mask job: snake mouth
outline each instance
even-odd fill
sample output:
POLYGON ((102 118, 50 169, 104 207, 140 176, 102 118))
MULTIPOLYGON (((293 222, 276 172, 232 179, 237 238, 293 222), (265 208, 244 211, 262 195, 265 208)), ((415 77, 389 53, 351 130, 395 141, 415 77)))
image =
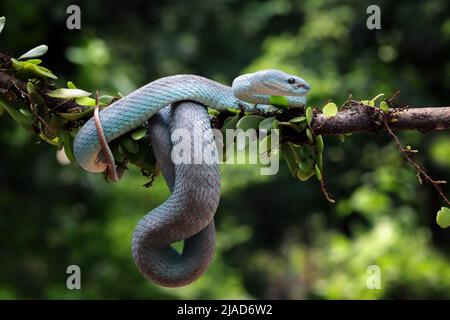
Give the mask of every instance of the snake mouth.
POLYGON ((290 85, 289 88, 278 86, 274 84, 265 82, 261 83, 265 88, 269 90, 269 92, 263 92, 266 94, 280 96, 302 96, 306 94, 310 89, 310 85, 302 83, 293 85, 290 85))
POLYGON ((300 83, 302 84, 295 85, 295 89, 299 94, 300 95, 305 95, 311 90, 311 86, 310 85, 305 83, 300 83))
POLYGON ((283 91, 283 89, 278 87, 278 86, 265 82, 263 82, 262 85, 266 88, 270 90, 277 91, 281 91, 279 92, 283 91))
POLYGON ((297 85, 297 88, 299 88, 305 91, 306 91, 306 92, 311 90, 311 86, 309 84, 303 83, 301 83, 297 85))

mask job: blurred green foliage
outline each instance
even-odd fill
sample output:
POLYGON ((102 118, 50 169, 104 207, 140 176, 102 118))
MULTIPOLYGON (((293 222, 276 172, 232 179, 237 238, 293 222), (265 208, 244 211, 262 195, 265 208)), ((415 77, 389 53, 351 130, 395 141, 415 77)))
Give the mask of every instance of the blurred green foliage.
MULTIPOLYGON (((77 167, 60 165, 52 148, 41 144, 3 114, 0 119, 0 298, 207 298, 343 299, 420 298, 450 298, 450 238, 447 229, 439 229, 434 216, 442 205, 431 186, 419 184, 412 168, 406 165, 386 135, 365 134, 349 136, 343 144, 333 137, 325 137, 324 166, 330 189, 338 201, 333 207, 324 200, 316 181, 301 182, 292 178, 284 164, 277 176, 261 176, 257 167, 246 165, 222 165, 223 195, 216 219, 218 248, 212 265, 201 279, 188 287, 173 289, 161 288, 146 281, 138 272, 131 258, 130 239, 135 225, 144 214, 167 198, 169 193, 160 177, 150 190, 140 187, 147 181, 133 169, 117 184, 106 184, 101 176, 86 173, 77 167), (82 272, 82 290, 69 291, 66 287, 66 267, 72 264, 80 265, 82 272), (381 290, 369 290, 366 285, 369 265, 379 265, 381 273, 381 290)), ((60 76, 58 84, 63 87, 69 79, 85 90, 105 94, 127 93, 156 78, 178 73, 196 73, 228 84, 240 73, 265 68, 277 68, 300 75, 312 84, 310 104, 323 106, 330 99, 339 105, 351 94, 356 98, 372 97, 381 92, 390 95, 399 90, 410 105, 447 105, 450 100, 450 10, 448 1, 378 1, 382 11, 382 30, 370 31, 365 26, 368 1, 306 0, 239 1, 235 0, 193 1, 188 5, 183 1, 78 1, 82 14, 82 30, 70 30, 65 27, 66 9, 72 1, 32 1, 0 0, 1 14, 8 19, 0 39, 0 51, 18 55, 41 43, 49 45, 44 64, 60 76)), ((448 132, 427 133, 405 132, 399 135, 409 145, 420 150, 418 157, 436 178, 450 180, 450 136, 448 132)))

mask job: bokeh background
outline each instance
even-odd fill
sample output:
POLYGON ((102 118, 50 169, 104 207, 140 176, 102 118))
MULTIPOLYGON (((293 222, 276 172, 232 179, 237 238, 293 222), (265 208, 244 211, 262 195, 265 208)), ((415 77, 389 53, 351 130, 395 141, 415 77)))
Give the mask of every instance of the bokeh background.
MULTIPOLYGON (((70 298, 219 299, 223 298, 330 299, 450 298, 450 233, 435 224, 435 215, 442 204, 430 185, 419 185, 413 169, 406 165, 386 134, 355 134, 342 143, 336 138, 326 137, 325 166, 330 190, 338 200, 334 206, 326 203, 316 181, 301 182, 291 177, 284 163, 277 176, 261 176, 256 166, 222 166, 223 196, 216 216, 217 250, 213 263, 202 278, 190 286, 176 289, 161 288, 146 281, 138 272, 131 257, 130 240, 135 225, 145 213, 165 200, 169 193, 160 177, 150 189, 141 187, 147 180, 136 170, 130 170, 119 184, 107 184, 100 175, 89 174, 74 166, 63 166, 56 160, 56 151, 20 128, 7 115, 0 116, 0 298, 70 298), (66 267, 72 264, 80 265, 82 272, 82 290, 67 290, 66 285, 66 267), (369 290, 366 285, 369 265, 379 265, 381 272, 381 290, 369 290)), ((417 1, 250 0, 170 1, 62 1, 46 0, 34 1, 0 0, 0 15, 7 16, 7 24, 0 38, 0 51, 18 55, 39 44, 47 44, 49 49, 43 64, 60 76, 59 85, 70 79, 81 88, 106 94, 127 93, 156 78, 179 73, 195 73, 226 83, 244 72, 265 68, 279 68, 302 76, 314 86, 309 100, 312 105, 321 106, 331 99, 340 105, 352 94, 354 98, 367 99, 381 93, 389 95, 400 89, 404 101, 415 106, 441 106, 450 104, 450 8, 447 0, 417 1), (66 27, 66 7, 74 2, 82 8, 82 29, 70 31, 66 27), (366 29, 366 7, 377 3, 382 9, 382 29, 373 31, 366 29)), ((435 133, 402 132, 400 138, 420 151, 418 158, 435 177, 450 180, 450 135, 448 131, 435 133)))

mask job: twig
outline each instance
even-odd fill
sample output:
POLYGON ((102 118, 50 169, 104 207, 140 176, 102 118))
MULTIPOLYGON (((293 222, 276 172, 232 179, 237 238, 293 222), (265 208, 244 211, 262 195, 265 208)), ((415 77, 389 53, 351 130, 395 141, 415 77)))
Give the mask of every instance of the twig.
POLYGON ((421 181, 420 177, 422 177, 435 188, 436 191, 447 205, 450 206, 450 202, 443 192, 440 185, 446 183, 446 181, 440 180, 435 180, 429 176, 425 169, 414 160, 410 155, 410 150, 404 149, 401 142, 398 137, 393 131, 389 123, 387 115, 380 110, 379 110, 384 126, 386 130, 389 135, 394 141, 396 147, 411 166, 415 168, 420 181, 421 181))

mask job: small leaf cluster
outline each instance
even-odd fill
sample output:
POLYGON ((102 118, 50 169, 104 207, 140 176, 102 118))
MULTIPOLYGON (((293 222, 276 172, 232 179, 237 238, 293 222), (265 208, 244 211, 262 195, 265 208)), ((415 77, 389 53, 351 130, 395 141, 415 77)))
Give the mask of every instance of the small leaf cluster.
POLYGON ((388 102, 385 100, 380 101, 380 102, 377 106, 377 100, 384 96, 384 93, 380 93, 373 98, 369 100, 361 100, 360 103, 362 103, 364 105, 374 108, 379 108, 379 110, 386 114, 387 114, 390 112, 390 108, 388 102))
MULTIPOLYGON (((283 107, 273 112, 254 114, 232 109, 228 110, 229 115, 224 119, 220 128, 224 135, 227 129, 241 129, 243 130, 254 129, 258 131, 264 130, 269 131, 277 128, 280 135, 280 145, 276 151, 272 150, 272 152, 280 151, 292 175, 302 181, 306 181, 314 175, 319 181, 323 181, 323 159, 324 143, 321 135, 315 135, 311 126, 314 118, 314 110, 312 107, 291 109, 282 103, 287 101, 285 97, 273 97, 270 101, 274 106, 279 107, 283 104, 283 107)), ((327 117, 334 117, 338 111, 337 105, 331 102, 325 105, 322 109, 323 114, 327 117)), ((271 135, 268 135, 260 142, 260 146, 266 144, 271 135)), ((213 117, 220 117, 217 112, 211 111, 213 117)))
MULTIPOLYGON (((92 117, 95 108, 98 102, 99 107, 104 108, 119 98, 108 95, 102 95, 95 99, 90 92, 78 88, 70 80, 64 88, 57 88, 53 82, 57 77, 52 71, 42 65, 41 57, 48 51, 47 45, 40 45, 22 54, 18 59, 8 56, 0 62, 1 71, 22 81, 25 85, 21 86, 12 86, 14 90, 0 90, 0 115, 7 113, 21 126, 37 135, 40 140, 52 145, 59 150, 63 150, 70 162, 75 163, 73 151, 73 141, 79 128, 92 117)), ((125 165, 131 163, 147 173, 156 173, 156 162, 149 144, 146 127, 141 127, 110 143, 116 163, 125 165)), ((0 17, 0 33, 3 29, 6 21, 5 17, 0 17)))

